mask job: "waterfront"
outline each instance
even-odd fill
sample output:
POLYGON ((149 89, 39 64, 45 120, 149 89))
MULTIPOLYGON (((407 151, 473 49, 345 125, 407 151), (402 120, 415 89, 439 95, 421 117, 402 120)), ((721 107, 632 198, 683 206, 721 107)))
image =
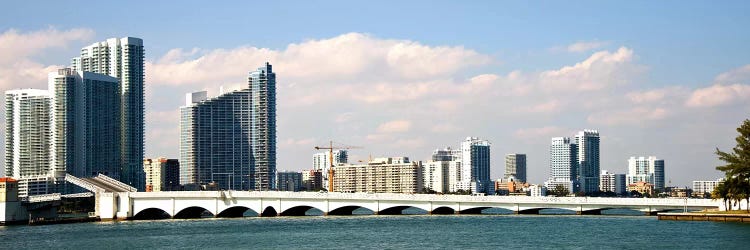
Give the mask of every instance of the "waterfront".
POLYGON ((210 219, 107 222, 37 226, 14 226, 0 227, 0 240, 4 246, 25 249, 59 248, 64 249, 133 249, 156 248, 249 249, 332 248, 345 249, 374 248, 378 249, 425 248, 459 248, 463 249, 496 248, 603 248, 710 249, 729 248, 742 249, 750 239, 750 225, 733 223, 658 221, 656 217, 634 216, 521 215, 403 215, 399 216, 342 216, 274 217, 270 218, 250 217, 231 219, 210 219))

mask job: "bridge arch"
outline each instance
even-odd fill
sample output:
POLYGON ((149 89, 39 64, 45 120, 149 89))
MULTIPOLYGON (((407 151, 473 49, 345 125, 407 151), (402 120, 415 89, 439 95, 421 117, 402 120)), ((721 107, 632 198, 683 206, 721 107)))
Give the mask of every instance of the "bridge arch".
POLYGON ((142 210, 134 215, 132 219, 137 220, 152 220, 169 219, 173 217, 167 212, 159 208, 148 208, 143 210, 142 210))
MULTIPOLYGON (((414 214, 427 214, 428 212, 429 211, 422 208, 415 206, 401 205, 399 206, 394 206, 383 209, 379 211, 378 210, 378 215, 401 215, 406 214, 403 212, 407 210, 407 209, 411 210, 415 212, 414 214)), ((409 213, 407 214, 411 214, 413 213, 409 213)))
POLYGON ((295 206, 287 209, 283 211, 278 215, 283 216, 306 216, 308 211, 317 211, 322 215, 324 212, 319 209, 312 206, 295 206))
POLYGON ((243 206, 234 206, 225 209, 217 214, 216 217, 227 218, 231 218, 244 217, 246 213, 251 212, 257 214, 257 212, 250 208, 243 206))
POLYGON ((365 213, 359 213, 356 215, 372 215, 376 213, 371 209, 366 207, 354 205, 350 205, 348 206, 343 206, 332 210, 328 212, 328 215, 355 215, 354 212, 355 210, 359 210, 365 213))
POLYGON ((201 218, 205 216, 210 215, 210 217, 214 217, 216 216, 207 209, 199 206, 192 206, 183 209, 176 213, 173 218, 178 219, 188 219, 201 218))
POLYGON ((450 207, 446 206, 443 206, 435 208, 431 211, 430 210, 430 214, 439 215, 443 215, 454 214, 456 213, 454 209, 450 207))
POLYGON ((260 217, 274 217, 279 215, 275 208, 272 206, 268 206, 261 212, 260 217))

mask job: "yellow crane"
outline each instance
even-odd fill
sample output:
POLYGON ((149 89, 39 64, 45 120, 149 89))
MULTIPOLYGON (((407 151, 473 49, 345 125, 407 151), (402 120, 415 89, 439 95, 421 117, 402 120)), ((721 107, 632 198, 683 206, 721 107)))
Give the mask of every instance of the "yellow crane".
POLYGON ((360 148, 362 147, 352 146, 340 146, 334 147, 333 142, 334 141, 329 141, 329 145, 327 147, 325 146, 315 146, 314 149, 317 150, 325 150, 325 149, 329 150, 329 164, 330 164, 328 173, 328 191, 333 193, 334 189, 334 173, 333 166, 334 168, 333 157, 333 150, 336 149, 336 150, 347 149, 345 150, 352 149, 360 148))

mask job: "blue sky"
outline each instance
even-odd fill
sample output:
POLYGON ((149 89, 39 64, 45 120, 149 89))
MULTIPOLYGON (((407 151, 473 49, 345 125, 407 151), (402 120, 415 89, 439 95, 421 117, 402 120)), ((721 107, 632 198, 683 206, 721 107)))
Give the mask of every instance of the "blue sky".
MULTIPOLYGON (((541 1, 537 2, 381 1, 374 2, 328 1, 270 1, 258 2, 152 1, 106 2, 70 1, 58 4, 26 2, 6 2, 0 12, 0 37, 21 37, 0 44, 5 56, 23 58, 24 65, 6 60, 7 75, 17 73, 20 67, 36 69, 41 72, 37 79, 10 75, 0 79, 0 88, 45 87, 45 71, 57 65, 66 65, 82 46, 111 37, 136 36, 144 39, 147 49, 147 111, 152 117, 172 115, 182 103, 183 92, 242 85, 242 76, 268 59, 280 73, 279 100, 309 100, 301 104, 279 104, 279 169, 299 170, 309 166, 312 146, 332 139, 367 148, 353 156, 404 154, 423 161, 434 148, 456 144, 468 135, 486 138, 493 142, 493 177, 501 176, 503 153, 529 152, 531 181, 541 182, 547 177, 547 147, 550 136, 572 136, 572 132, 586 128, 598 129, 603 133, 602 168, 617 172, 626 172, 626 156, 648 154, 666 158, 667 177, 684 186, 692 180, 719 177, 711 167, 717 163, 711 153, 714 147, 731 148, 735 129, 750 112, 747 99, 750 58, 750 4, 743 1, 710 2, 706 1, 541 1), (454 107, 442 117, 425 115, 438 107, 454 107), (313 54, 317 51, 338 50, 347 52, 331 58, 313 54), (315 97, 332 94, 343 101, 335 104, 315 97), (430 58, 435 67, 420 68, 420 58, 430 58), (19 51, 7 48, 17 43, 29 49, 19 51), (363 91, 339 93, 331 90, 349 88, 363 91), (455 87, 467 87, 463 92, 451 94, 455 87), (444 92, 426 91, 432 88, 446 88, 444 92), (235 73, 218 71, 236 67, 235 73), (384 96, 398 100, 384 102, 384 96), (378 90, 392 95, 377 95, 378 90)), ((177 139, 147 145, 147 155, 177 156, 177 139)), ((175 137, 167 131, 177 125, 174 121, 147 124, 147 134, 153 137, 175 137)))

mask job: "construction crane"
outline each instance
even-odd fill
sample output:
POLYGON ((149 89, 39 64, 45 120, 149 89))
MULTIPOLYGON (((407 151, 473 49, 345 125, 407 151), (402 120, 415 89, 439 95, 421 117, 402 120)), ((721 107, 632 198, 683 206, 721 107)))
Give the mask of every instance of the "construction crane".
POLYGON ((340 146, 334 147, 333 145, 333 141, 329 141, 329 145, 327 147, 325 146, 315 146, 314 149, 317 150, 323 150, 328 149, 329 151, 329 164, 330 164, 328 173, 328 191, 333 193, 334 189, 334 173, 333 166, 334 168, 333 157, 333 151, 334 149, 338 150, 345 149, 353 149, 360 148, 362 147, 352 146, 340 146))

